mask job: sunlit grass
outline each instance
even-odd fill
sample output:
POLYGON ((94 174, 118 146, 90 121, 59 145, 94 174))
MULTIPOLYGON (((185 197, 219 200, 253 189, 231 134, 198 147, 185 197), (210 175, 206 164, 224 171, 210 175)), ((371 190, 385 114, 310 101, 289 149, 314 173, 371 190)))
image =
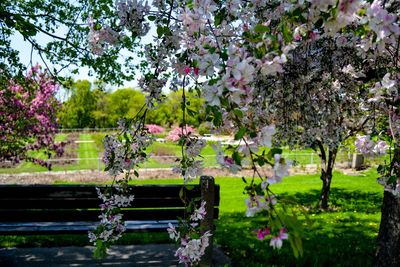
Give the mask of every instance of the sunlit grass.
MULTIPOLYGON (((296 202, 309 209, 308 214, 314 224, 305 228, 303 240, 304 244, 304 254, 302 258, 296 259, 293 255, 290 245, 286 242, 281 250, 273 250, 266 241, 261 242, 256 239, 253 230, 263 226, 265 222, 262 217, 248 218, 244 216, 245 209, 244 200, 246 196, 242 194, 244 185, 241 178, 217 177, 215 182, 221 186, 220 218, 216 222, 215 242, 231 257, 234 266, 369 266, 373 265, 373 259, 380 218, 380 209, 383 189, 376 182, 377 173, 371 170, 357 176, 349 176, 335 171, 332 183, 331 202, 332 211, 322 212, 313 208, 317 204, 321 185, 318 175, 298 175, 285 178, 281 184, 273 185, 272 190, 283 198, 288 197, 294 198, 296 202)), ((43 246, 88 245, 87 237, 83 235, 77 236, 65 236, 1 237, 0 246, 43 246)), ((164 243, 169 241, 166 232, 156 234, 132 234, 126 235, 120 244, 164 243)), ((182 179, 159 179, 155 180, 137 180, 131 182, 134 184, 182 184, 182 179)))

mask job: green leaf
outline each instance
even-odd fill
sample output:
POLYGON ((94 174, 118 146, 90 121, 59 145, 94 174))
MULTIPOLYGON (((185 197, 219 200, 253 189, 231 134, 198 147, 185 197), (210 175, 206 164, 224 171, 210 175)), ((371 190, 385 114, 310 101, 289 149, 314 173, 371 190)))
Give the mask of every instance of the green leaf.
POLYGON ((153 21, 156 19, 156 16, 148 16, 148 20, 153 21))
POLYGON ((238 108, 236 108, 235 110, 234 108, 234 113, 237 117, 242 118, 243 118, 244 115, 243 114, 242 110, 238 108))
POLYGON ((164 34, 164 28, 162 26, 158 26, 157 29, 157 34, 159 38, 163 36, 162 35, 164 34))
POLYGON ((254 28, 254 31, 257 33, 263 34, 264 33, 269 33, 270 31, 269 27, 266 26, 261 24, 257 24, 254 28))
POLYGON ((283 150, 279 148, 271 148, 267 154, 266 157, 267 155, 267 159, 271 160, 273 159, 275 154, 282 154, 283 150))
POLYGON ((296 236, 294 238, 295 245, 296 243, 296 248, 297 248, 300 255, 301 257, 303 254, 303 250, 302 239, 300 237, 296 236))
POLYGON ((245 134, 247 129, 243 127, 239 129, 238 132, 237 131, 234 137, 235 140, 239 140, 242 139, 245 134))
POLYGON ((196 187, 193 185, 185 185, 185 188, 188 190, 192 190, 196 187))
POLYGON ((290 29, 286 23, 282 22, 281 24, 281 28, 282 32, 285 42, 289 43, 290 42, 291 42, 293 38, 290 29))
POLYGON ((215 106, 214 111, 214 115, 213 122, 215 126, 217 126, 221 125, 222 121, 222 115, 220 111, 219 113, 219 111, 215 106))
POLYGON ((227 61, 229 57, 228 53, 225 51, 220 54, 221 59, 224 59, 222 60, 227 61))
POLYGON ((93 256, 97 259, 102 259, 106 257, 107 253, 106 254, 107 245, 101 240, 97 240, 96 243, 96 247, 93 256))
POLYGON ((186 110, 190 116, 194 117, 199 113, 191 109, 187 108, 186 109, 186 110))
POLYGON ((182 201, 183 199, 183 194, 184 193, 183 189, 184 191, 183 187, 182 187, 179 192, 179 196, 182 201))
POLYGON ((236 151, 232 154, 233 161, 234 160, 237 165, 241 166, 241 158, 240 154, 236 151))
POLYGON ((289 241, 292 248, 293 253, 295 258, 298 258, 300 253, 299 252, 297 248, 297 246, 294 240, 291 236, 290 234, 289 237, 289 241))
POLYGON ((265 161, 263 157, 258 157, 257 161, 260 167, 263 167, 261 166, 265 165, 265 161))
POLYGON ((219 26, 225 18, 226 16, 226 8, 221 9, 215 16, 214 21, 214 26, 219 26))

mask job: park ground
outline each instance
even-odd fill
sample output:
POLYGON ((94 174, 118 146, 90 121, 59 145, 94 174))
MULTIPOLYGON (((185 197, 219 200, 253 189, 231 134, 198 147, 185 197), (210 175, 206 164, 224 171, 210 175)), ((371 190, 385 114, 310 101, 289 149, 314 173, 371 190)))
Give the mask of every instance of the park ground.
MULTIPOLYGON (((221 187, 220 217, 216 223, 215 242, 231 258, 233 266, 372 266, 373 262, 380 218, 380 208, 382 200, 383 188, 376 183, 377 173, 371 169, 366 171, 354 173, 347 175, 340 172, 335 172, 332 183, 331 208, 328 212, 323 212, 315 208, 321 185, 318 174, 295 175, 285 178, 282 184, 273 185, 273 191, 283 199, 287 199, 287 205, 299 211, 303 210, 310 220, 306 220, 304 215, 300 215, 300 221, 308 223, 304 225, 303 241, 304 253, 299 259, 294 257, 289 243, 287 241, 281 250, 273 250, 266 241, 258 241, 253 230, 263 226, 263 215, 252 218, 245 217, 245 210, 243 189, 244 183, 241 178, 216 176, 216 181, 221 187)), ((89 245, 87 235, 66 235, 64 236, 18 236, 0 237, 0 247, 16 247, 82 246, 89 245)), ((117 243, 122 245, 135 244, 170 243, 167 233, 149 234, 127 234, 117 243)), ((182 184, 182 180, 177 178, 165 178, 163 179, 146 179, 131 181, 135 184, 182 184)), ((63 177, 53 177, 47 182, 60 184, 75 183, 84 183, 85 181, 64 180, 63 177)), ((90 175, 90 173, 81 173, 81 176, 90 175)))

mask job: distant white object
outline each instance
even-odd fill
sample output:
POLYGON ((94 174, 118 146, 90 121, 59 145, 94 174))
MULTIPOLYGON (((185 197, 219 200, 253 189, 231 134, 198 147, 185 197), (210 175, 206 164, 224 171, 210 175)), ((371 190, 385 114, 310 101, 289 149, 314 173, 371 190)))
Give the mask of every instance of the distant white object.
POLYGON ((358 154, 354 153, 353 156, 352 164, 352 168, 358 170, 356 169, 360 169, 363 166, 364 162, 364 156, 362 154, 358 154))
POLYGON ((200 138, 207 141, 222 141, 220 142, 225 141, 232 140, 232 137, 228 136, 217 136, 210 134, 205 134, 200 138))

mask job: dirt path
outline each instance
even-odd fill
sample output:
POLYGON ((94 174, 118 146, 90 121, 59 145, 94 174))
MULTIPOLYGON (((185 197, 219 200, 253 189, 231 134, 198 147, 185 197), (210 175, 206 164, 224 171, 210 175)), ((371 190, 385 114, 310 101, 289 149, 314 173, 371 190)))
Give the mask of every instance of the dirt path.
MULTIPOLYGON (((0 174, 0 184, 52 184, 56 182, 65 182, 88 183, 100 183, 109 181, 112 179, 103 171, 91 170, 81 171, 44 172, 12 174, 0 174)), ((164 168, 160 169, 139 169, 140 179, 153 179, 176 178, 177 174, 172 172, 172 169, 164 168)), ((242 171, 236 174, 233 174, 225 170, 218 168, 206 168, 202 174, 216 177, 218 176, 241 177, 243 176, 247 177, 252 175, 252 171, 250 169, 242 171)), ((315 173, 317 169, 315 165, 302 168, 295 167, 290 170, 291 175, 296 174, 306 174, 315 173)), ((269 168, 262 169, 263 175, 271 175, 271 169, 269 168)))

